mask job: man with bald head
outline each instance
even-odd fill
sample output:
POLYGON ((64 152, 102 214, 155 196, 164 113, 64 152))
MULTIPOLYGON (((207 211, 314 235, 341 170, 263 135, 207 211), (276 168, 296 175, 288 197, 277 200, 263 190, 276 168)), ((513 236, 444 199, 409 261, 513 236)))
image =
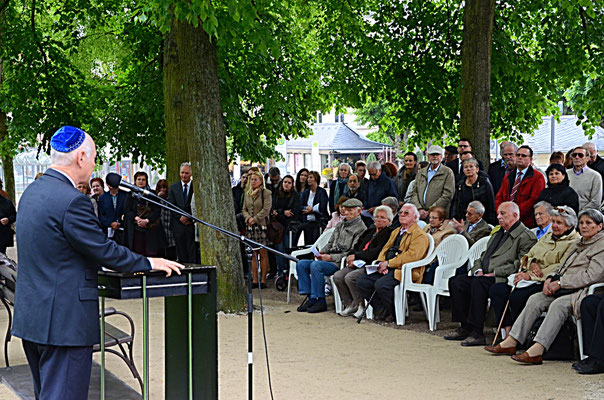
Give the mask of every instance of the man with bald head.
POLYGON ((489 297, 489 289, 493 284, 507 281, 508 276, 518 271, 522 258, 537 241, 536 237, 520 220, 520 211, 518 205, 512 202, 504 202, 499 206, 497 217, 501 228, 489 239, 486 250, 482 254, 474 263, 471 276, 459 275, 449 279, 449 289, 452 307, 452 320, 462 325, 452 334, 445 336, 445 340, 460 340, 462 346, 474 346, 485 345, 485 339, 483 331, 486 310, 489 297))
POLYGON ((17 232, 19 272, 16 288, 14 321, 12 334, 20 338, 33 376, 35 397, 41 399, 86 399, 89 385, 93 345, 98 344, 100 339, 97 271, 101 265, 119 271, 132 273, 153 270, 165 271, 168 276, 184 266, 167 260, 156 258, 147 259, 108 239, 102 230, 89 198, 76 189, 76 184, 88 182, 95 166, 96 148, 91 137, 78 128, 67 126, 59 129, 51 139, 51 166, 41 177, 29 185, 21 197, 17 219, 17 232))

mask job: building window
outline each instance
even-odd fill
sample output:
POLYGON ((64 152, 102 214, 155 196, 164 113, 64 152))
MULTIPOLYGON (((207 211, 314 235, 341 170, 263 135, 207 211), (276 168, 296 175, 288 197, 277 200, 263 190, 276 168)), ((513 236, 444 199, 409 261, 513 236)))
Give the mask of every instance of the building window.
POLYGON ((335 122, 338 123, 339 121, 339 114, 336 113, 335 116, 335 122))
POLYGON ((344 123, 344 113, 341 113, 340 116, 340 122, 344 123))
POLYGON ((322 113, 320 112, 318 112, 317 117, 317 123, 322 123, 322 113))

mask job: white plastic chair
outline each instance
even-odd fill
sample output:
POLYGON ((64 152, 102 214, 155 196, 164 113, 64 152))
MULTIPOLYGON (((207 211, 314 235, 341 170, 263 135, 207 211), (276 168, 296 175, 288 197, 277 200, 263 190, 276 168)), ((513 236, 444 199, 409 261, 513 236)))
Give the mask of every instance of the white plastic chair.
MULTIPOLYGON (((334 296, 334 300, 335 310, 338 315, 342 312, 343 306, 337 287, 333 278, 333 274, 329 278, 332 288, 332 295, 334 296)), ((341 264, 340 269, 342 269, 346 267, 346 258, 341 259, 341 264)))
MULTIPOLYGON (((580 359, 582 360, 586 358, 583 351, 583 343, 582 328, 582 324, 581 319, 577 320, 573 315, 573 322, 575 322, 577 329, 578 342, 580 355, 580 359)), ((597 283, 590 286, 588 291, 588 295, 590 295, 594 294, 596 289, 603 287, 604 287, 604 283, 597 283)))
MULTIPOLYGON (((330 229, 323 232, 316 241, 313 245, 318 249, 320 249, 326 245, 331 237, 335 229, 330 229)), ((292 274, 296 279, 298 279, 297 275, 296 264, 294 261, 290 261, 290 265, 288 277, 288 282, 287 303, 291 302, 290 301, 290 293, 292 278, 292 274)), ((290 256, 297 257, 303 255, 312 253, 311 247, 306 248, 298 250, 292 252, 290 256)))
MULTIPOLYGON (((434 249, 434 240, 432 236, 428 234, 429 245, 426 257, 417 261, 403 264, 401 268, 401 283, 394 288, 394 299, 396 320, 398 325, 404 325, 406 310, 406 300, 403 305, 403 292, 402 288, 404 284, 408 270, 409 279, 411 282, 411 271, 415 268, 425 266, 431 263, 435 256, 434 249)), ((422 303, 424 300, 422 297, 422 303)))
POLYGON ((468 252, 468 274, 472 268, 474 264, 475 260, 479 259, 482 254, 487 248, 488 241, 491 237, 487 236, 480 239, 473 244, 470 248, 468 252))
MULTIPOLYGON (((468 256, 468 246, 467 241, 463 236, 457 235, 451 235, 443 240, 436 250, 435 253, 439 263, 435 270, 434 281, 432 285, 428 284, 416 283, 412 282, 412 268, 407 265, 404 268, 405 276, 401 286, 399 284, 400 301, 395 301, 395 307, 398 306, 397 313, 397 324, 404 325, 405 319, 405 312, 407 308, 407 292, 411 291, 420 293, 423 302, 422 294, 426 299, 427 307, 424 307, 428 318, 429 327, 432 332, 436 329, 436 325, 440 320, 438 296, 449 296, 448 284, 448 280, 455 275, 456 270, 467 262, 468 256)), ((395 289, 395 300, 396 298, 396 287, 395 289)))
POLYGON ((418 219, 417 223, 420 228, 422 229, 428 224, 425 221, 419 220, 418 219))

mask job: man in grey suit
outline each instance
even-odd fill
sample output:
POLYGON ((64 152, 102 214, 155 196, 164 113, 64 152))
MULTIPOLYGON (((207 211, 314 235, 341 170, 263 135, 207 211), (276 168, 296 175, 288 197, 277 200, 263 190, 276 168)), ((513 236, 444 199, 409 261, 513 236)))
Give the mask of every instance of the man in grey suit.
MULTIPOLYGON (((196 259, 195 254, 195 225, 189 218, 172 213, 172 223, 171 225, 175 241, 177 256, 179 262, 186 263, 194 263, 196 259)), ((191 168, 190 163, 182 163, 180 167, 180 173, 181 181, 175 183, 170 186, 168 194, 168 201, 191 215, 191 200, 193 193, 191 168)))
POLYGON ((537 241, 535 234, 528 229, 520 220, 520 210, 517 204, 512 202, 505 202, 500 205, 497 216, 501 229, 490 238, 486 249, 475 262, 472 271, 472 276, 460 275, 451 278, 448 285, 452 304, 452 320, 462 325, 453 334, 445 336, 445 340, 460 340, 462 346, 477 346, 486 344, 483 331, 490 286, 496 283, 507 281, 508 276, 519 269, 521 259, 537 241))
POLYGON ((466 219, 465 224, 463 220, 458 221, 454 218, 451 222, 452 227, 460 234, 466 238, 470 247, 478 240, 489 235, 492 229, 483 219, 485 208, 481 202, 476 200, 469 203, 466 212, 466 219))

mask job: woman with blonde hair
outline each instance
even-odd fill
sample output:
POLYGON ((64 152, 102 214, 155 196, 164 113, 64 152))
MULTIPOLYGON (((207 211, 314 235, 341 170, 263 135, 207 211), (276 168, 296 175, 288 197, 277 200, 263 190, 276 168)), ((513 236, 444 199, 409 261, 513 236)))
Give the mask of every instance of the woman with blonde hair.
MULTIPOLYGON (((268 240, 267 225, 269 215, 272 205, 272 194, 270 190, 265 189, 263 177, 259 170, 251 169, 248 172, 248 182, 244 196, 242 212, 246 226, 245 236, 250 239, 265 245, 269 244, 268 240)), ((261 288, 266 288, 266 277, 269 270, 269 263, 267 249, 259 249, 261 274, 260 281, 261 288)), ((252 256, 252 271, 253 287, 258 287, 257 259, 252 256)))

